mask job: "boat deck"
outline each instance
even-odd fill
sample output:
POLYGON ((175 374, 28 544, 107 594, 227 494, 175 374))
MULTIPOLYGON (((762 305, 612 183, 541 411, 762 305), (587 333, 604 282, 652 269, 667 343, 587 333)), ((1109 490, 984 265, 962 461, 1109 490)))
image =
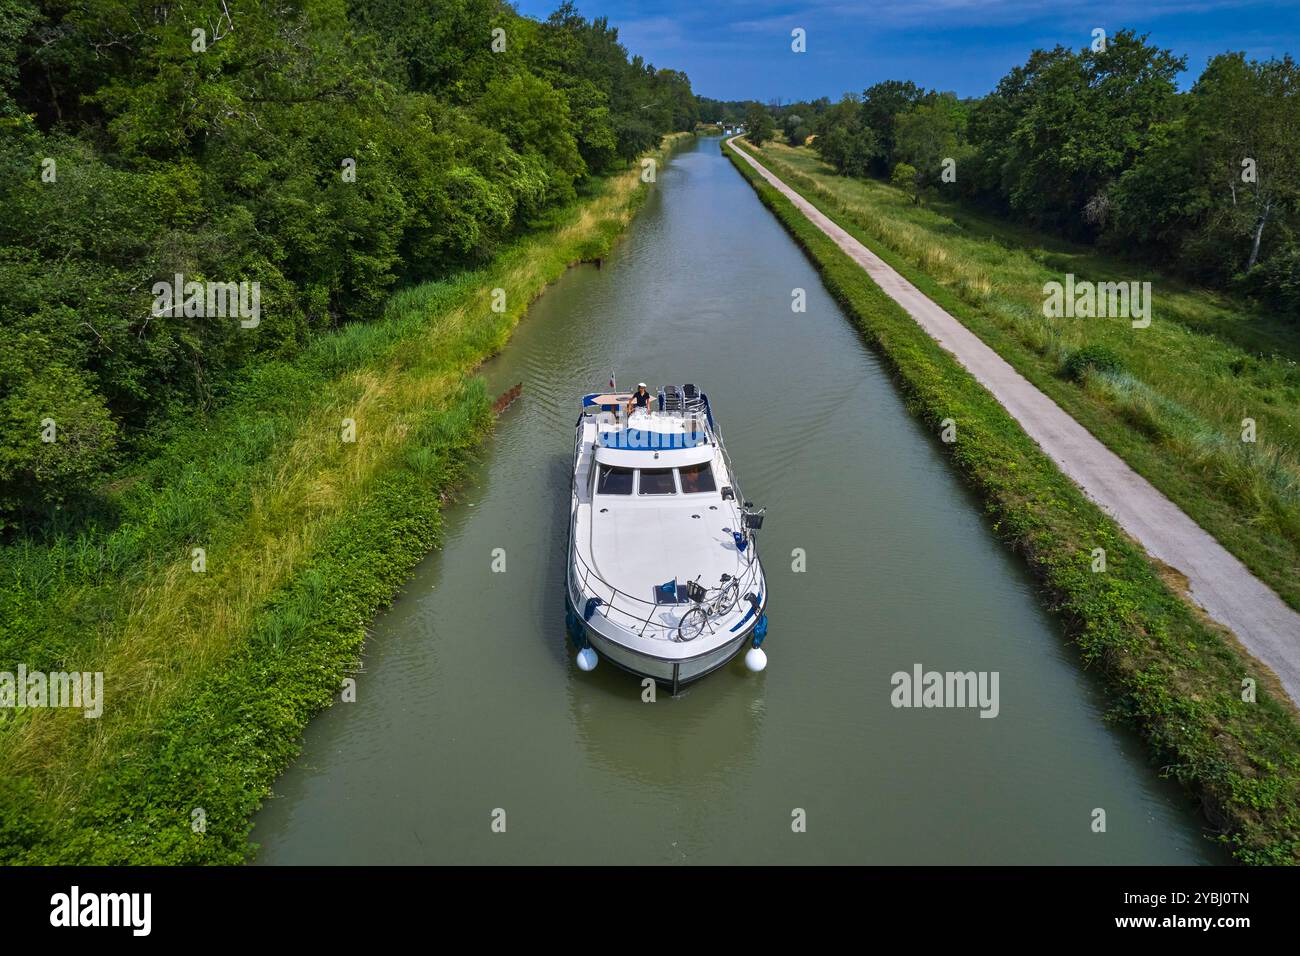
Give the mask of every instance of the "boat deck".
MULTIPOLYGON (((663 650, 671 643, 671 656, 697 654, 705 642, 682 644, 671 642, 679 622, 691 603, 656 603, 656 588, 674 579, 682 586, 695 579, 708 588, 718 588, 724 573, 741 582, 741 596, 748 590, 762 590, 761 569, 753 552, 741 553, 730 531, 741 526, 741 510, 735 498, 722 493, 732 483, 725 456, 714 441, 690 450, 663 452, 606 448, 602 443, 616 427, 687 434, 682 416, 639 413, 616 426, 610 413, 583 415, 576 443, 573 526, 574 576, 580 594, 573 595, 579 605, 592 596, 602 599, 601 615, 663 650), (592 470, 611 459, 614 467, 667 469, 707 460, 712 470, 715 486, 712 491, 666 494, 593 494, 592 470)), ((735 612, 715 621, 720 640, 725 638, 731 626, 743 616, 749 605, 741 600, 735 612)))

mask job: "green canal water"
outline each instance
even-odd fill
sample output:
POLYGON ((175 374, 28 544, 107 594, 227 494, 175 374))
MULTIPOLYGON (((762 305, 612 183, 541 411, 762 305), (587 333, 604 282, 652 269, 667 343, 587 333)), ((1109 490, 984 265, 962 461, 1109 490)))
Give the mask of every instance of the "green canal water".
POLYGON ((495 394, 522 381, 522 398, 503 415, 458 503, 448 509, 446 545, 423 562, 391 609, 374 622, 354 703, 339 703, 310 723, 299 760, 282 776, 254 824, 260 863, 1223 863, 1180 790, 1158 776, 1133 733, 1106 721, 1103 693, 1038 602, 1023 566, 994 536, 932 436, 909 416, 887 372, 824 289, 815 271, 709 138, 676 153, 629 232, 602 265, 572 269, 535 304, 505 351, 484 370, 495 394), (746 494, 769 511, 759 542, 770 590, 767 672, 749 675, 739 660, 673 698, 663 690, 648 704, 637 681, 605 663, 589 675, 577 671, 564 626, 564 579, 573 429, 582 393, 606 386, 612 370, 621 385, 695 382, 708 393, 746 494), (998 672, 998 715, 988 720, 971 708, 895 708, 891 674, 924 670, 998 672), (796 288, 806 290, 807 312, 790 309, 796 288), (497 548, 505 550, 505 572, 491 570, 497 548), (1105 810, 1105 833, 1093 830, 1094 810, 1105 810), (793 570, 799 548, 807 570, 793 570))

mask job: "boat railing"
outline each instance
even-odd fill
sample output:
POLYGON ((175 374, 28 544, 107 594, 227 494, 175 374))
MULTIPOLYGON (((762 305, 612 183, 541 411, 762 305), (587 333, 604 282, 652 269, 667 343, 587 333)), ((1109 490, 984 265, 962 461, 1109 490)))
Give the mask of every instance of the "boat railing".
POLYGON ((744 497, 734 470, 730 456, 719 428, 714 423, 711 427, 713 440, 726 465, 727 476, 736 499, 737 504, 743 512, 747 501, 744 497))
MULTIPOLYGON (((663 604, 637 597, 619 589, 604 579, 584 561, 576 545, 572 549, 572 557, 576 567, 580 572, 576 581, 582 593, 575 595, 575 611, 582 614, 584 610, 580 605, 582 594, 600 598, 601 602, 596 610, 609 620, 611 614, 616 614, 634 624, 629 629, 644 637, 648 630, 668 631, 675 630, 677 625, 652 622, 657 609, 677 606, 663 604), (596 593, 591 585, 592 580, 600 585, 600 593, 596 593)), ((742 600, 747 588, 756 582, 760 565, 756 553, 753 553, 743 573, 735 579, 742 600)), ((714 587, 711 582, 705 586, 714 587)))

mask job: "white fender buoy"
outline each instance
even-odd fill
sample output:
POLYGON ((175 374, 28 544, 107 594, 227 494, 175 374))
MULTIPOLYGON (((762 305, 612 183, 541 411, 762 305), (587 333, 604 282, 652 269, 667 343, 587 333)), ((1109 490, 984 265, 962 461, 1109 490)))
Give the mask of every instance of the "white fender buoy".
POLYGON ((756 647, 753 647, 746 653, 744 661, 748 670, 754 673, 759 673, 763 671, 767 665, 767 658, 765 652, 760 648, 756 647))
POLYGON ((580 650, 576 657, 576 662, 579 669, 585 672, 591 672, 597 665, 598 657, 595 651, 591 647, 587 647, 580 650))

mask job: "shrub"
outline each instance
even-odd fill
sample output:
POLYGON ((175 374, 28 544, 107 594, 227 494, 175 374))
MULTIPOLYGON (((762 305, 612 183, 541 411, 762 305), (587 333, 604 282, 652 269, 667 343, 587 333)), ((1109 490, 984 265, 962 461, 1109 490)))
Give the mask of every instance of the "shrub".
POLYGON ((1300 245, 1295 245, 1273 256, 1249 272, 1241 281, 1242 290, 1268 308, 1283 314, 1300 323, 1300 245))
POLYGON ((895 166, 891 175, 890 184, 905 192, 915 203, 919 201, 919 193, 917 181, 917 170, 908 163, 900 163, 895 166))
MULTIPOLYGON (((20 517, 23 505, 31 502, 33 494, 39 495, 38 501, 56 503, 101 478, 111 463, 116 441, 117 428, 103 402, 85 376, 58 364, 42 369, 20 368, 15 360, 0 376, 0 530, 20 517)), ((10 359, 13 350, 0 350, 0 355, 10 359)))
POLYGON ((1124 363, 1118 354, 1104 345, 1093 344, 1084 346, 1070 353, 1063 364, 1062 371, 1065 377, 1076 382, 1082 381, 1087 370, 1105 373, 1117 373, 1125 371, 1124 363))

